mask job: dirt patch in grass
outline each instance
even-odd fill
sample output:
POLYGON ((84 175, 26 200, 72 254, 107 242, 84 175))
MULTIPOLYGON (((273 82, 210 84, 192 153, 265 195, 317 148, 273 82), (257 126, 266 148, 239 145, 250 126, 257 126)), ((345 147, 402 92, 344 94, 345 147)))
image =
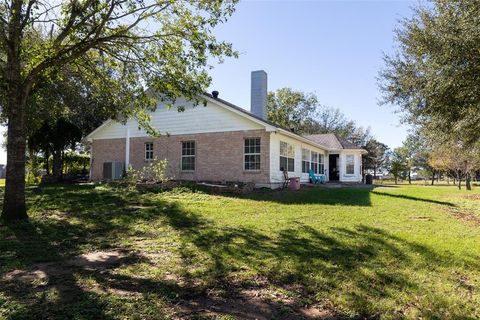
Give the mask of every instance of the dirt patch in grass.
POLYGON ((434 220, 430 217, 420 216, 416 217, 412 217, 411 220, 418 221, 432 221, 434 220))
POLYGON ((466 223, 472 224, 480 227, 480 217, 470 212, 454 207, 445 208, 445 210, 451 215, 457 219, 462 221, 466 223))
MULTIPOLYGON (((225 278, 226 282, 212 290, 197 290, 199 284, 183 279, 175 274, 166 271, 162 279, 177 287, 182 293, 178 296, 169 300, 167 311, 175 319, 199 319, 224 316, 231 316, 241 319, 317 319, 346 319, 347 317, 340 315, 329 309, 321 306, 309 304, 303 288, 290 288, 282 289, 274 287, 265 279, 260 278, 253 284, 248 285, 234 279, 225 278)), ((63 296, 78 296, 80 292, 88 292, 102 296, 113 296, 125 299, 141 299, 150 290, 142 286, 142 281, 149 279, 131 278, 131 285, 127 285, 120 280, 116 280, 114 269, 123 265, 135 256, 139 256, 151 261, 147 256, 151 255, 117 249, 113 250, 89 252, 58 263, 41 263, 33 265, 27 270, 14 270, 4 275, 0 281, 0 285, 21 292, 22 288, 30 286, 37 292, 45 292, 53 288, 63 296), (106 281, 80 282, 71 276, 75 273, 99 279, 106 279, 106 281)))
POLYGON ((241 319, 253 320, 282 319, 288 320, 299 319, 346 319, 347 317, 339 315, 332 311, 317 305, 303 306, 299 304, 297 300, 282 294, 275 292, 268 288, 230 288, 225 296, 219 297, 205 295, 196 299, 182 300, 177 303, 174 313, 174 317, 178 319, 195 319, 200 316, 207 318, 228 315, 241 319))
POLYGON ((480 194, 470 194, 468 195, 463 195, 463 197, 469 200, 473 200, 480 201, 480 194))
POLYGON ((61 276, 70 273, 72 268, 78 268, 88 270, 99 270, 107 268, 120 263, 122 259, 127 258, 127 252, 122 250, 113 250, 111 251, 97 251, 84 254, 73 258, 61 263, 42 263, 33 265, 29 270, 14 270, 6 274, 3 278, 4 281, 15 282, 25 282, 46 281, 48 277, 57 276, 61 276))

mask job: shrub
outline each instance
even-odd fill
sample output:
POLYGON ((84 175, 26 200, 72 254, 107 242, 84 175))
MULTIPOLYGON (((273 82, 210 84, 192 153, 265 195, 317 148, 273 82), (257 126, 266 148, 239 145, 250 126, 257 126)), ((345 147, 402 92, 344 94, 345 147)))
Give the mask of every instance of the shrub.
POLYGON ((165 182, 170 179, 166 174, 166 170, 168 162, 166 159, 163 160, 155 159, 140 170, 136 170, 129 166, 126 173, 126 180, 128 184, 136 184, 144 182, 159 183, 165 182))

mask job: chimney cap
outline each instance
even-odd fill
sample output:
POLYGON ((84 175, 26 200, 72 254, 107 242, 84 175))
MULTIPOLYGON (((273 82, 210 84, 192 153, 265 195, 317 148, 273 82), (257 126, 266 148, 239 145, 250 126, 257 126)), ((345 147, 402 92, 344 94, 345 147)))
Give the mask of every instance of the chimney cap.
POLYGON ((217 99, 219 95, 219 91, 214 90, 213 92, 212 90, 212 96, 216 99, 217 99))

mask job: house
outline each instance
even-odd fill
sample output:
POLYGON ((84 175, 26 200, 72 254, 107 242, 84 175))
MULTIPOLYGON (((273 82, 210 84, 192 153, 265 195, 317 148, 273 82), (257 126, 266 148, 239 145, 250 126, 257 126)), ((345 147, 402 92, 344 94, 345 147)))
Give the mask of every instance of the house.
POLYGON ((137 170, 155 159, 168 159, 168 174, 179 180, 227 182, 253 182, 257 186, 264 186, 274 188, 281 186, 284 180, 283 169, 287 169, 290 177, 300 177, 301 182, 309 182, 309 170, 326 174, 327 181, 354 182, 362 182, 362 155, 367 152, 333 134, 302 136, 266 120, 267 86, 267 75, 263 70, 252 72, 251 95, 251 113, 218 97, 218 92, 203 95, 207 106, 194 106, 190 101, 180 100, 175 103, 186 107, 182 113, 168 108, 160 101, 157 110, 151 114, 152 125, 164 135, 156 138, 150 137, 133 118, 123 124, 110 119, 86 137, 91 144, 91 168, 90 177, 92 181, 120 178, 125 167, 131 166, 137 170))

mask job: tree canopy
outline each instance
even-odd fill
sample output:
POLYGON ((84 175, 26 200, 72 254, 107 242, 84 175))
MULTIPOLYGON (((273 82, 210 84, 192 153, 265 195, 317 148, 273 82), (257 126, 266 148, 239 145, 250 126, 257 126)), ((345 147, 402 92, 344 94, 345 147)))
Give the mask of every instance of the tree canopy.
POLYGON ((380 74, 380 87, 384 95, 384 103, 393 103, 404 113, 404 121, 423 128, 444 141, 453 140, 466 145, 478 144, 480 140, 480 61, 479 57, 480 45, 480 3, 476 1, 437 0, 424 6, 418 6, 412 18, 404 19, 396 31, 397 53, 385 57, 385 67, 380 74))
POLYGON ((158 97, 171 103, 180 95, 199 103, 197 95, 205 90, 211 81, 208 73, 211 58, 221 59, 226 56, 237 56, 231 44, 216 39, 212 32, 213 28, 227 19, 234 11, 236 0, 212 1, 208 0, 188 1, 154 0, 78 0, 72 1, 11 0, 0 3, 0 94, 1 116, 8 124, 7 135, 7 167, 5 192, 2 216, 5 221, 27 218, 25 200, 25 162, 26 140, 32 115, 43 112, 45 104, 32 103, 32 97, 46 82, 54 80, 67 66, 71 72, 85 77, 91 84, 107 92, 116 115, 133 116, 148 129, 148 117, 146 111, 155 109, 158 97))
POLYGON ((282 88, 274 92, 269 92, 267 102, 267 109, 268 119, 277 124, 286 128, 291 129, 300 134, 309 134, 336 133, 341 137, 359 146, 364 146, 372 137, 370 133, 370 129, 359 126, 352 120, 348 120, 344 114, 338 109, 326 106, 320 104, 317 97, 314 93, 307 93, 289 88, 282 88))

